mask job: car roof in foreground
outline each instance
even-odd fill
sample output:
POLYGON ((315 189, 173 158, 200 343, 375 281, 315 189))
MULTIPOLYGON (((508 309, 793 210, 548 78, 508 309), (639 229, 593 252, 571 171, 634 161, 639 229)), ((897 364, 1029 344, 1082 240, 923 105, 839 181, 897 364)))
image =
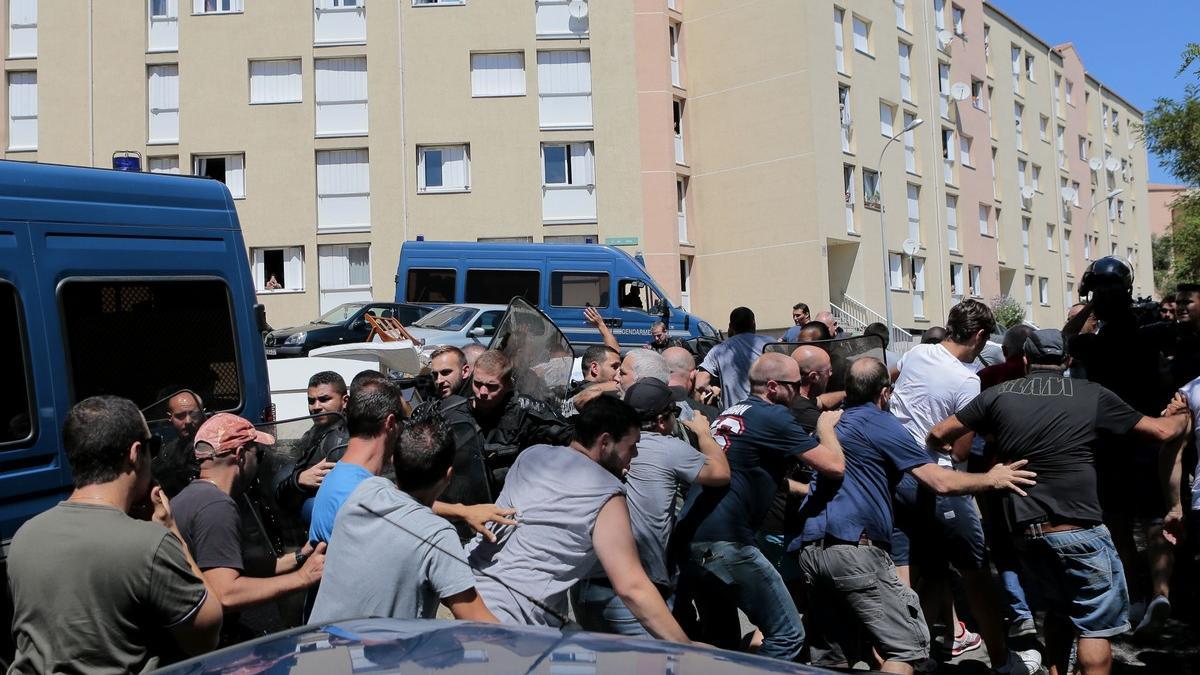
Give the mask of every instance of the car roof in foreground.
POLYGON ((412 669, 436 669, 451 675, 503 673, 653 673, 824 673, 831 672, 798 664, 729 651, 613 635, 535 627, 434 620, 361 619, 293 629, 213 652, 166 668, 163 673, 317 673, 334 675, 367 672, 408 672, 412 669))

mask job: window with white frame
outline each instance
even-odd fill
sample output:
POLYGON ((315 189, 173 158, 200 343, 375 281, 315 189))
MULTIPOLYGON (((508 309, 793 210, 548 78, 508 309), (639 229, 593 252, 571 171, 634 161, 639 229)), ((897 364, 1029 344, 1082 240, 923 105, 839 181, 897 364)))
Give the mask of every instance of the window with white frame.
POLYGON ((911 274, 913 305, 913 314, 915 318, 923 318, 925 314, 924 309, 925 276, 924 272, 925 262, 925 258, 919 257, 913 257, 911 260, 911 274))
POLYGON ((208 14, 239 13, 244 11, 244 0, 193 0, 193 14, 208 14))
POLYGON ((367 149, 322 150, 316 152, 316 174, 318 231, 361 230, 370 227, 370 195, 369 154, 367 149))
POLYGON ((997 139, 996 120, 996 116, 993 112, 995 108, 994 105, 994 87, 990 85, 986 86, 987 96, 987 108, 986 110, 988 118, 989 133, 992 139, 997 139))
POLYGON ((244 153, 220 155, 193 155, 193 175, 211 178, 225 184, 234 199, 245 198, 245 180, 244 153))
POLYGON ((897 28, 901 30, 908 31, 907 20, 906 4, 905 0, 893 0, 895 11, 897 28))
POLYGON ((1000 196, 999 184, 996 167, 996 160, 998 152, 998 148, 992 146, 990 154, 990 163, 991 179, 993 191, 993 197, 995 200, 999 200, 1000 196))
POLYGON ((915 141, 915 130, 909 126, 915 122, 916 117, 914 113, 905 112, 903 116, 904 129, 909 129, 903 133, 905 165, 906 171, 913 174, 919 174, 916 154, 915 141))
POLYGON ((890 138, 895 134, 894 123, 895 119, 896 107, 891 104, 881 100, 879 104, 880 128, 882 136, 886 138, 890 138))
POLYGON ((845 222, 848 234, 856 232, 855 221, 855 201, 856 203, 855 169, 854 165, 843 164, 843 182, 845 209, 845 222))
POLYGON ((1065 147, 1065 135, 1066 131, 1064 126, 1058 125, 1056 129, 1056 147, 1059 164, 1059 168, 1065 169, 1068 167, 1067 154, 1065 147))
POLYGON ((844 10, 835 7, 833 21, 835 53, 835 62, 838 72, 843 73, 847 72, 846 65, 844 43, 844 10))
POLYGON ((852 152, 852 146, 851 144, 853 131, 851 109, 850 88, 844 85, 839 85, 838 90, 839 110, 840 132, 841 144, 843 152, 852 152))
POLYGON ((148 52, 170 52, 178 50, 178 10, 179 0, 148 0, 148 52))
POLYGON ((984 85, 982 81, 974 78, 971 79, 971 92, 972 106, 981 111, 985 111, 986 109, 984 94, 984 85))
POLYGON ((1072 202, 1073 206, 1077 208, 1080 207, 1080 190, 1081 186, 1079 182, 1074 181, 1071 183, 1072 193, 1072 202))
POLYGON ((912 45, 901 41, 898 48, 899 60, 900 82, 900 91, 902 100, 910 103, 914 101, 912 92, 911 75, 911 59, 912 45))
POLYGON ((1055 251, 1055 225, 1051 223, 1046 223, 1046 244, 1047 250, 1051 252, 1055 251))
POLYGON ((673 116, 674 148, 674 153, 675 163, 679 165, 686 165, 686 159, 684 151, 684 133, 683 129, 684 109, 685 104, 683 100, 678 98, 672 100, 673 116))
POLYGON ((991 208, 989 205, 981 204, 979 206, 979 230, 980 234, 986 236, 990 234, 990 224, 991 208))
POLYGON ((1030 245, 1030 239, 1031 219, 1027 217, 1022 217, 1021 235, 1021 239, 1023 254, 1023 264, 1027 266, 1031 264, 1030 245))
POLYGON ((1014 94, 1021 94, 1020 82, 1021 70, 1021 62, 1022 50, 1018 47, 1012 45, 1011 50, 1012 89, 1014 94))
POLYGON ((158 157, 148 157, 148 168, 151 173, 180 174, 179 160, 178 156, 158 156, 158 157))
POLYGON ((1118 222, 1125 223, 1125 204, 1124 200, 1117 199, 1119 200, 1115 200, 1116 204, 1116 214, 1118 222))
POLYGON ((990 25, 985 23, 983 27, 983 48, 984 52, 986 73, 989 77, 992 76, 992 67, 990 59, 990 33, 991 29, 990 25))
POLYGON ((577 142, 573 143, 542 143, 543 175, 543 222, 595 221, 596 213, 595 184, 595 169, 592 142, 577 142))
MULTIPOLYGON (((491 97, 522 96, 526 94, 525 57, 524 52, 507 52, 505 53, 473 53, 470 57, 472 97, 491 97)), ((542 82, 539 53, 539 87, 542 82)))
POLYGON ((1053 94, 1054 111, 1056 116, 1060 118, 1063 118, 1062 97, 1061 90, 1062 76, 1058 73, 1054 73, 1052 90, 1053 94))
POLYGON ((952 5, 952 24, 955 35, 962 36, 965 34, 964 29, 964 18, 965 14, 964 10, 956 5, 952 5))
POLYGON ((413 0, 413 6, 441 5, 446 6, 464 5, 466 0, 413 0))
POLYGON ((251 252, 253 277, 256 291, 260 293, 287 292, 304 291, 303 247, 296 247, 270 248, 252 248, 251 252))
POLYGON ((948 63, 939 61, 938 68, 939 78, 938 76, 939 107, 941 118, 949 119, 950 86, 950 66, 948 63))
POLYGON ((682 87, 679 44, 681 27, 678 23, 671 22, 669 25, 669 51, 671 75, 671 82, 674 87, 682 87))
POLYGON ((1049 135, 1048 131, 1049 127, 1049 118, 1044 115, 1039 115, 1039 139, 1047 143, 1049 140, 1049 135))
POLYGON ((1046 277, 1039 277, 1038 281, 1039 303, 1043 306, 1049 306, 1049 279, 1046 277))
POLYGON ((954 195, 946 195, 946 204, 945 209, 947 232, 947 244, 949 251, 959 251, 958 232, 957 207, 958 197, 954 195))
POLYGON ((971 158, 972 138, 968 136, 959 134, 960 161, 963 166, 972 167, 973 165, 971 158))
POLYGON ((953 128, 943 127, 941 131, 942 139, 942 155, 944 167, 945 181, 948 184, 954 184, 955 143, 955 134, 953 128))
POLYGON ((1024 194, 1027 183, 1026 177, 1028 164, 1026 160, 1018 158, 1017 163, 1018 182, 1019 190, 1021 193, 1022 204, 1023 208, 1030 208, 1030 204, 1031 200, 1027 199, 1024 194))
POLYGON ((688 178, 681 176, 677 176, 676 180, 677 194, 677 217, 679 240, 682 244, 688 242, 687 213, 686 204, 687 196, 688 178))
POLYGON ((179 139, 179 80, 178 64, 148 66, 148 140, 149 144, 162 143, 177 143, 179 139))
POLYGON ((889 262, 889 285, 892 290, 902 290, 904 287, 903 277, 902 256, 898 253, 889 252, 888 256, 889 262))
POLYGON ((1027 274, 1024 278, 1025 304, 1025 315, 1026 320, 1032 320, 1033 310, 1033 276, 1027 274))
POLYGON ((365 135, 368 131, 367 57, 346 57, 348 58, 314 59, 315 82, 316 136, 336 136, 365 135))
POLYGON ((338 245, 322 245, 318 247, 318 276, 320 292, 320 311, 324 313, 343 303, 368 301, 372 299, 371 267, 370 244, 338 245))
POLYGON ((537 37, 543 39, 587 38, 589 29, 589 20, 587 12, 580 17, 572 13, 570 0, 535 0, 535 28, 537 37))
POLYGON ((1062 238, 1062 249, 1064 261, 1064 265, 1069 273, 1071 272, 1071 230, 1064 228, 1062 238))
POLYGON ((962 300, 964 293, 963 264, 959 263, 950 263, 950 286, 952 301, 956 303, 962 300))
POLYGON ((440 146, 422 146, 418 148, 418 191, 423 193, 434 192, 458 192, 470 190, 469 149, 468 145, 442 145, 440 146))
POLYGON ((314 44, 319 45, 342 44, 362 44, 366 42, 366 14, 365 0, 314 0, 314 44))
POLYGON ((854 15, 852 19, 853 43, 854 49, 859 52, 869 55, 872 53, 870 46, 870 35, 871 23, 864 19, 854 15))
POLYGON ((249 65, 250 79, 250 104, 297 103, 302 101, 301 59, 286 59, 284 60, 271 60, 251 61, 249 65))
POLYGON ((38 146, 38 104, 37 75, 36 71, 13 71, 8 73, 8 82, 9 150, 35 150, 38 146))
POLYGON ((1024 57, 1025 71, 1026 78, 1031 82, 1036 82, 1035 55, 1026 52, 1024 57))
POLYGON ((864 207, 878 210, 880 207, 880 194, 879 175, 877 171, 863 168, 864 207))
POLYGON ((1014 103, 1014 125, 1015 127, 1017 150, 1024 150, 1023 125, 1024 106, 1019 103, 1014 103))
POLYGON ((1041 167, 1036 164, 1031 164, 1031 187, 1037 192, 1041 193, 1040 175, 1041 177, 1041 167))
POLYGON ((908 238, 914 242, 921 242, 920 229, 920 186, 915 184, 909 183, 907 186, 907 208, 908 230, 908 238))
POLYGON ((592 108, 592 86, 590 64, 590 52, 585 50, 538 51, 539 124, 541 128, 589 128, 593 125, 592 108))
POLYGON ((1065 99, 1068 106, 1073 106, 1073 82, 1069 79, 1065 79, 1065 99))
POLYGON ((945 30, 945 0, 934 0, 934 18, 935 32, 939 32, 945 30))
POLYGON ((38 0, 10 0, 8 9, 9 31, 9 47, 8 54, 9 58, 32 58, 37 56, 38 46, 38 0))
POLYGON ((982 297, 981 272, 981 267, 976 265, 970 265, 968 268, 968 273, 969 291, 970 295, 977 298, 982 297))
POLYGON ((1085 234, 1084 241, 1084 259, 1088 261, 1092 260, 1092 236, 1088 234, 1085 234))

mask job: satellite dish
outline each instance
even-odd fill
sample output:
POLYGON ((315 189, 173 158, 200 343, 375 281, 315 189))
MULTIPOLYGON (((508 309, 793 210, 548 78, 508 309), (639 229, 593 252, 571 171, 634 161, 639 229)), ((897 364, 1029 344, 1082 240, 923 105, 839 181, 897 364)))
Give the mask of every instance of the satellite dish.
POLYGON ((1105 163, 1105 168, 1109 171, 1115 171, 1120 168, 1120 162, 1114 157, 1109 157, 1105 163))
POLYGON ((949 46, 955 37, 953 34, 945 30, 940 30, 936 35, 939 45, 943 49, 949 46))
POLYGON ((569 14, 572 18, 580 20, 585 19, 588 15, 588 6, 586 0, 572 0, 568 6, 568 10, 569 14))
POLYGON ((1096 157, 1089 160, 1089 166, 1091 170, 1095 171, 1099 171, 1103 166, 1103 162, 1100 158, 1096 157))
POLYGON ((951 85, 950 94, 951 98, 956 101, 965 101, 970 95, 970 88, 966 83, 958 82, 951 85))
POLYGON ((911 256, 915 255, 919 250, 919 243, 911 239, 906 239, 902 244, 902 249, 905 254, 911 256))
POLYGON ((1073 188, 1068 186, 1060 188, 1060 194, 1064 203, 1071 203, 1077 198, 1077 191, 1073 188))
POLYGON ((1025 186, 1027 187, 1022 188, 1021 193, 1022 198, 1026 200, 1032 199, 1035 194, 1034 188, 1030 186, 1025 186))

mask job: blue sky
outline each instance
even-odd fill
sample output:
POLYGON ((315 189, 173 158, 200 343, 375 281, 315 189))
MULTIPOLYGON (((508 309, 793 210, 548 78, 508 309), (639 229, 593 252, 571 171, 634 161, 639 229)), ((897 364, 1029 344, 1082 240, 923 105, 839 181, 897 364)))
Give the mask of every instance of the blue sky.
MULTIPOLYGON (((1195 75, 1174 76, 1180 64, 1180 55, 1189 41, 1200 43, 1200 0, 1142 0, 1136 3, 1125 0, 990 0, 993 4, 1052 46, 1070 41, 1075 45, 1087 71, 1143 111, 1149 111, 1158 97, 1181 98, 1185 83, 1198 81, 1195 75)), ((1150 182, 1178 182, 1159 165, 1157 158, 1152 156, 1149 161, 1150 182)))

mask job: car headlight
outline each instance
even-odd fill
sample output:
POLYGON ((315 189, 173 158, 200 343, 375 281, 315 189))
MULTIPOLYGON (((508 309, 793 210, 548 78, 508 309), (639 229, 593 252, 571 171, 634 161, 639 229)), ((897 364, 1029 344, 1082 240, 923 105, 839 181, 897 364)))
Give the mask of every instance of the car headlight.
POLYGON ((285 345, 303 345, 307 335, 306 331, 301 331, 288 336, 284 342, 285 345))

